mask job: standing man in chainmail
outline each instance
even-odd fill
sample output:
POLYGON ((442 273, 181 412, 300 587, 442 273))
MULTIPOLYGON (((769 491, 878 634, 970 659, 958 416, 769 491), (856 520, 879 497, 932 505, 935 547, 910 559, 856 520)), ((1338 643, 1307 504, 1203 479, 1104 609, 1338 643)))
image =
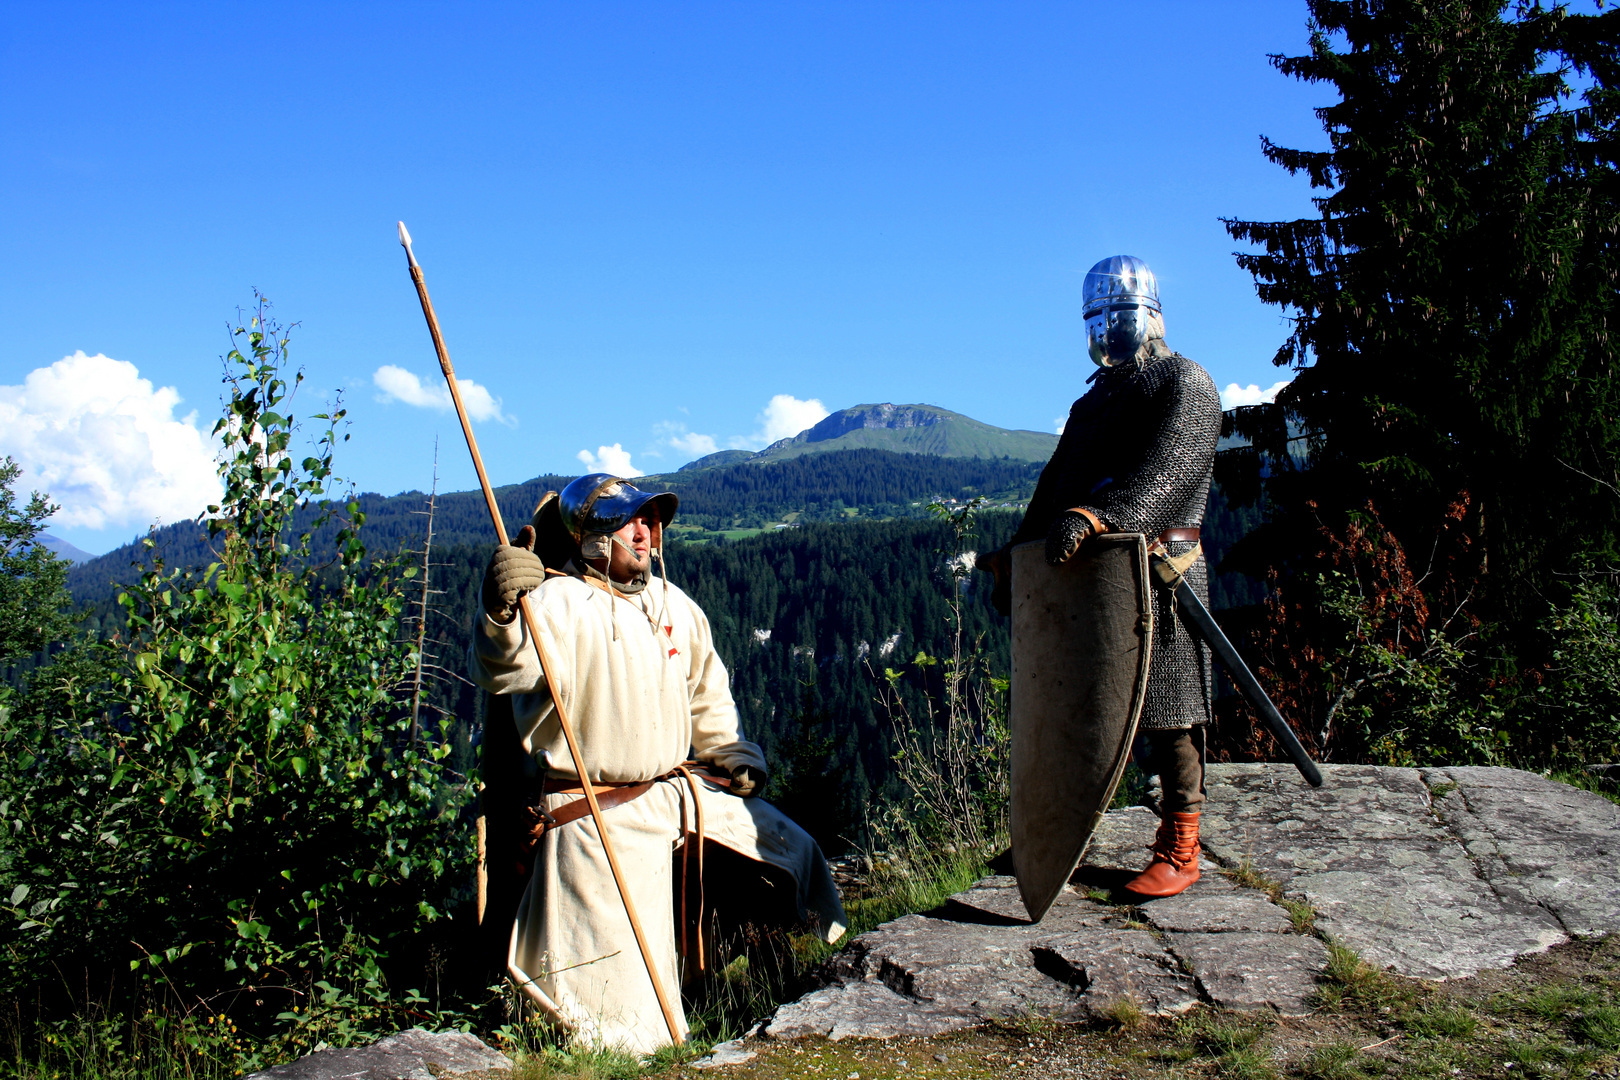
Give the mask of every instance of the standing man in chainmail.
MULTIPOLYGON (((1112 531, 1140 532, 1161 543, 1172 558, 1197 550, 1221 423, 1221 407, 1214 381, 1201 366, 1167 347, 1156 279, 1144 261, 1127 255, 1099 261, 1084 278, 1083 298, 1089 355, 1099 369, 1090 376, 1091 389, 1074 403, 1056 451, 1044 469, 1021 526, 1006 549, 982 557, 980 567, 996 574, 995 604, 1004 615, 1010 611, 1010 547, 1044 539, 1047 562, 1056 566, 1074 557, 1090 536, 1112 531)), ((1211 656, 1177 616, 1169 589, 1154 589, 1154 647, 1139 729, 1148 745, 1147 771, 1161 777, 1161 819, 1149 866, 1126 887, 1145 898, 1180 894, 1199 877, 1199 813, 1203 800, 1204 730, 1211 717, 1211 656)), ((1199 596, 1207 598, 1207 567, 1201 553, 1184 574, 1199 596)))

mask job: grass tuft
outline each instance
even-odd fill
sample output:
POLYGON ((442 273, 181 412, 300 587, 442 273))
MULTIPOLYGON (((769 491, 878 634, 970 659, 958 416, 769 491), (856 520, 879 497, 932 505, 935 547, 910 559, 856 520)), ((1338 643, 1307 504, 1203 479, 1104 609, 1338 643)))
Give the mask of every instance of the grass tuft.
POLYGON ((1147 1014, 1132 996, 1126 995, 1118 998, 1108 1004, 1102 1011, 1102 1015, 1120 1030, 1131 1032, 1139 1031, 1147 1022, 1147 1014))
POLYGON ((1270 1059, 1258 1049, 1250 1047, 1233 1051, 1222 1056, 1217 1062, 1222 1076, 1234 1077, 1238 1080, 1273 1080, 1277 1073, 1270 1059))
POLYGON ((1407 1021, 1407 1027, 1413 1034, 1427 1038, 1463 1039, 1472 1036, 1476 1030, 1479 1022, 1472 1012, 1463 1007, 1446 1007, 1417 1013, 1407 1021))
POLYGON ((1597 1003, 1599 999, 1595 993, 1582 987, 1565 983, 1555 983, 1540 987, 1522 998, 1523 1008, 1547 1021, 1557 1021, 1581 1011, 1597 1003))
POLYGON ((1578 1038, 1605 1051, 1620 1050, 1620 1009, 1610 1005, 1603 1005, 1588 1010, 1575 1021, 1572 1028, 1578 1038))
POLYGON ((1261 1023, 1224 1014, 1196 1013, 1183 1018, 1177 1025, 1177 1034, 1206 1054, 1217 1056, 1251 1048, 1265 1035, 1267 1028, 1261 1023))
POLYGON ((1309 903, 1284 897, 1280 897, 1276 902, 1288 913, 1295 933, 1306 935, 1314 933, 1315 927, 1316 911, 1309 903))
POLYGON ((634 1080, 647 1072, 647 1068, 638 1056, 623 1051, 575 1049, 542 1048, 534 1051, 520 1052, 516 1057, 512 1080, 634 1080))
POLYGON ((1274 902, 1281 901, 1283 890, 1281 884, 1269 879, 1255 868, 1251 858, 1245 857, 1236 868, 1224 869, 1220 872, 1241 887, 1256 889, 1265 893, 1274 902))
POLYGON ((1326 940, 1328 959, 1323 983, 1318 990, 1319 1003, 1329 1007, 1350 1004, 1396 1014, 1392 1019, 1400 1019, 1415 1006, 1418 990, 1403 984, 1391 975, 1367 963, 1352 949, 1329 936, 1326 940))
POLYGON ((1357 1080, 1367 1075, 1355 1066, 1360 1053, 1357 1047, 1347 1042, 1337 1041, 1317 1048, 1308 1058, 1303 1069, 1303 1075, 1312 1080, 1357 1080))

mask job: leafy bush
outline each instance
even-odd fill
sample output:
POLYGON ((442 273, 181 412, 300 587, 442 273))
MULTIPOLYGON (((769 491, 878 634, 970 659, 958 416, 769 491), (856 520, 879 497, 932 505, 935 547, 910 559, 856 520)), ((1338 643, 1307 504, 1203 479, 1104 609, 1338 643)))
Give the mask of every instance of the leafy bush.
POLYGON ((1568 605, 1555 611, 1543 625, 1552 641, 1551 660, 1546 678, 1537 695, 1538 730, 1552 733, 1545 756, 1557 765, 1620 761, 1620 592, 1614 572, 1587 571, 1578 577, 1568 605))
POLYGON ((414 573, 388 561, 367 562, 354 503, 341 523, 337 559, 319 566, 310 559, 310 533, 340 510, 321 500, 336 484, 331 467, 343 411, 315 416, 324 425, 311 455, 293 464, 294 418, 282 412, 302 376, 285 377, 288 339, 260 304, 227 357, 228 403, 214 433, 223 442, 223 499, 206 517, 218 560, 201 570, 170 570, 157 563, 123 593, 129 636, 107 645, 79 645, 36 676, 0 731, 0 898, 13 917, 0 932, 0 995, 38 995, 42 1008, 86 1006, 71 987, 91 987, 134 1012, 158 999, 184 1016, 229 1013, 245 1025, 292 1024, 295 1044, 344 1032, 314 1031, 306 1018, 339 1001, 373 1029, 395 1027, 412 1006, 380 993, 388 955, 446 917, 472 865, 471 831, 459 817, 472 789, 442 764, 450 750, 441 738, 410 745, 397 694, 415 658, 400 632, 400 579, 414 573), (290 526, 297 510, 320 506, 315 526, 296 536, 290 526))

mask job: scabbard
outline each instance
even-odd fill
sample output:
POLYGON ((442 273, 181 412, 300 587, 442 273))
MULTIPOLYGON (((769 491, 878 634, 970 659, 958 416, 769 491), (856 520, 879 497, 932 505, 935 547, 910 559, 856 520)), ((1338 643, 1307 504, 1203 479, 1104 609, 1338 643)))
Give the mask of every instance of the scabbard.
POLYGON ((1192 633, 1205 642, 1226 669, 1235 686, 1248 702, 1253 705, 1304 778, 1315 788, 1323 785, 1323 777, 1316 763, 1311 759, 1293 731, 1277 709, 1202 601, 1183 577, 1176 587, 1174 595, 1178 609, 1192 633))

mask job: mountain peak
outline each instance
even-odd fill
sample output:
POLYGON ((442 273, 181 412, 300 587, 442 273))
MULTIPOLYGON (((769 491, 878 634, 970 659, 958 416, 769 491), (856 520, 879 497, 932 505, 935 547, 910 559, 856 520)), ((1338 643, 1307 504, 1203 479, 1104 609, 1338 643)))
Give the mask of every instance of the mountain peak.
POLYGON ((1056 447, 1057 436, 1043 432, 1002 429, 930 404, 868 403, 837 411, 805 431, 767 446, 754 460, 765 461, 831 450, 868 448, 951 457, 1010 459, 1045 462, 1056 447))
POLYGON ((899 405, 891 403, 857 405, 830 415, 800 435, 808 442, 819 442, 839 437, 853 431, 867 429, 881 429, 896 430, 925 427, 941 423, 957 415, 936 407, 921 404, 899 405))
POLYGON ((1056 448, 1058 436, 1046 432, 1002 429, 937 406, 923 404, 865 403, 834 412, 810 428, 773 443, 757 453, 728 449, 694 460, 681 467, 681 473, 743 463, 761 464, 786 458, 838 450, 873 449, 956 458, 1007 459, 1045 463, 1056 448))

